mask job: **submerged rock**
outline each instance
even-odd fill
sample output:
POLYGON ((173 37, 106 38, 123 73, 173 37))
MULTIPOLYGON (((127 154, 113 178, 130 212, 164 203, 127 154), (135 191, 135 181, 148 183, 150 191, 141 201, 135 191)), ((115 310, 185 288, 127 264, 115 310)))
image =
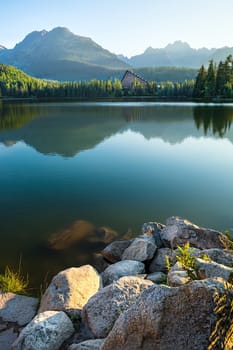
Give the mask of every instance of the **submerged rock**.
POLYGON ((90 297, 94 295, 102 286, 101 277, 93 267, 89 265, 85 265, 78 268, 70 268, 63 271, 57 274, 52 280, 49 286, 42 297, 40 307, 38 313, 43 312, 48 310, 65 311, 73 316, 78 316, 80 313, 80 309, 86 304, 90 297))
POLYGON ((51 249, 58 250, 64 250, 68 248, 77 242, 85 238, 93 233, 95 229, 95 226, 91 223, 87 221, 83 220, 78 220, 74 222, 69 227, 63 230, 53 234, 49 240, 49 245, 51 249))
POLYGON ((87 240, 90 242, 100 242, 109 243, 113 241, 118 236, 117 232, 112 229, 108 227, 102 227, 98 228, 92 223, 85 220, 78 220, 74 222, 68 227, 62 230, 51 235, 49 242, 49 247, 54 250, 64 250, 69 248, 78 242, 83 240, 87 240))

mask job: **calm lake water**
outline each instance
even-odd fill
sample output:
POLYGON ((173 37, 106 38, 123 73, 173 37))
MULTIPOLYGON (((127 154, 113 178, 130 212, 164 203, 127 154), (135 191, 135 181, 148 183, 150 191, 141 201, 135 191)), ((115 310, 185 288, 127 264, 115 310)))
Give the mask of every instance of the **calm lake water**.
POLYGON ((1 237, 0 252, 0 269, 3 270, 6 264, 16 269, 21 255, 24 272, 28 272, 32 286, 38 287, 42 281, 67 266, 78 266, 85 263, 97 263, 95 254, 113 239, 138 234, 143 223, 149 221, 158 221, 163 223, 168 216, 177 215, 187 218, 200 225, 222 230, 232 227, 233 205, 233 105, 206 105, 174 103, 67 103, 13 104, 0 104, 0 233, 1 237))

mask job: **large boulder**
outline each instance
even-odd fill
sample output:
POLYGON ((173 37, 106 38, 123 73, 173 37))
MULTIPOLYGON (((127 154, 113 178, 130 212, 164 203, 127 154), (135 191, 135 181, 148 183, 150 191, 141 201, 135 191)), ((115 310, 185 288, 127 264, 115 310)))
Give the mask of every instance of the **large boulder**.
POLYGON ((150 260, 152 259, 157 248, 155 244, 155 242, 152 236, 140 236, 140 237, 133 240, 133 241, 128 248, 126 248, 122 256, 122 260, 134 260, 144 262, 142 261, 150 260))
POLYGON ((171 217, 166 221, 167 226, 161 230, 160 235, 164 245, 173 249, 179 245, 183 245, 184 243, 189 242, 191 246, 201 249, 205 249, 218 248, 222 249, 227 248, 230 244, 230 242, 226 235, 214 230, 206 228, 202 228, 186 220, 179 217, 171 217))
POLYGON ((63 342, 67 339, 73 334, 74 330, 72 323, 68 317, 64 312, 52 311, 47 311, 38 315, 22 330, 17 340, 13 343, 12 350, 55 350, 59 349, 63 342))
POLYGON ((92 297, 84 307, 82 311, 82 320, 87 327, 91 332, 95 338, 105 338, 109 332, 112 328, 116 320, 120 314, 129 308, 132 304, 136 303, 142 292, 147 289, 154 285, 152 282, 147 280, 144 280, 138 277, 122 277, 117 281, 106 287, 101 290, 92 297))
POLYGON ((167 263, 167 259, 168 259, 170 264, 173 265, 175 264, 176 260, 176 254, 169 248, 162 248, 157 250, 154 257, 149 266, 149 271, 152 272, 167 272, 167 267, 168 269, 167 263))
POLYGON ((197 272, 199 278, 202 279, 209 278, 220 277, 232 283, 233 281, 233 268, 228 267, 224 265, 222 265, 212 261, 206 261, 202 259, 198 258, 196 258, 197 272))
POLYGON ((147 222, 142 225, 142 229, 141 230, 143 235, 149 235, 153 236, 153 237, 155 241, 156 246, 159 248, 163 247, 163 243, 161 239, 160 234, 161 230, 166 226, 160 223, 154 222, 147 222))
POLYGON ((100 350, 101 347, 104 341, 104 339, 90 339, 77 344, 73 344, 69 346, 68 350, 100 350))
POLYGON ((132 242, 132 240, 123 240, 121 241, 115 241, 106 246, 101 252, 101 253, 104 257, 104 258, 113 263, 120 261, 125 250, 125 249, 129 247, 129 246, 132 242))
POLYGON ((19 326, 23 326, 30 322, 33 317, 35 316, 38 303, 38 299, 36 298, 19 295, 12 293, 0 293, 0 317, 3 322, 9 322, 18 324, 19 326))
POLYGON ((78 316, 80 313, 80 311, 87 302, 91 296, 93 296, 102 286, 101 277, 93 267, 89 265, 85 265, 78 268, 70 268, 63 271, 57 274, 52 280, 49 286, 42 297, 40 307, 38 313, 43 312, 49 310, 64 311, 69 314, 73 316, 78 316))
MULTIPOLYGON (((143 293, 140 299, 119 317, 100 350, 111 350, 116 348, 117 343, 117 350, 148 350, 152 349, 165 350, 207 350, 209 343, 209 339, 216 325, 216 322, 221 315, 216 315, 215 310, 216 305, 221 296, 230 293, 232 299, 233 297, 232 293, 227 290, 224 281, 215 279, 211 280, 195 281, 177 288, 170 288, 166 286, 155 285, 143 293)), ((222 330, 226 335, 229 330, 231 319, 227 323, 222 330)), ((229 342, 233 342, 232 335, 229 342)), ((225 350, 230 350, 230 347, 226 347, 225 350)))
POLYGON ((112 283, 112 282, 116 281, 120 278, 126 276, 134 276, 145 273, 145 265, 141 262, 136 261, 132 260, 123 260, 125 261, 121 261, 109 266, 102 274, 103 283, 105 286, 112 283))
POLYGON ((204 256, 206 256, 213 261, 219 264, 224 265, 229 267, 233 267, 233 251, 232 251, 225 249, 220 249, 214 248, 216 249, 211 249, 203 250, 195 255, 201 258, 204 256))

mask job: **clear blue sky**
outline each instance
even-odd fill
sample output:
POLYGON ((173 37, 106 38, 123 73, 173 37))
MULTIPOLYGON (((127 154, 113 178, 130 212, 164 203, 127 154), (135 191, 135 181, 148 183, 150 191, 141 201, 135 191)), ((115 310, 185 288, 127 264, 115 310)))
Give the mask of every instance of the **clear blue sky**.
POLYGON ((122 53, 129 56, 143 52, 148 46, 157 47, 163 47, 176 40, 186 41, 193 47, 197 48, 205 46, 209 47, 233 46, 233 0, 227 0, 114 0, 6 0, 1 0, 0 13, 0 43, 8 48, 12 48, 15 44, 23 39, 25 35, 34 30, 51 29, 58 26, 66 27, 76 34, 90 37, 103 47, 115 53, 122 53))

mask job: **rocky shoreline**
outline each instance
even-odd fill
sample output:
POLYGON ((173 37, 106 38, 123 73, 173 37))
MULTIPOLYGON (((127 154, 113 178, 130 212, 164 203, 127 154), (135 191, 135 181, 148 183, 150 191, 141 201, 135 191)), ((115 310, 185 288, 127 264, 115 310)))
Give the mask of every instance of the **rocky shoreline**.
POLYGON ((165 350, 207 350, 220 349, 231 350, 233 346, 233 257, 232 242, 223 233, 210 229, 202 228, 186 220, 176 217, 172 217, 166 220, 166 225, 155 222, 143 223, 141 235, 131 240, 114 241, 101 252, 102 270, 99 272, 90 265, 69 268, 57 274, 52 280, 39 303, 38 299, 9 293, 0 293, 0 349, 27 350, 115 350, 148 350, 152 349, 165 350))

